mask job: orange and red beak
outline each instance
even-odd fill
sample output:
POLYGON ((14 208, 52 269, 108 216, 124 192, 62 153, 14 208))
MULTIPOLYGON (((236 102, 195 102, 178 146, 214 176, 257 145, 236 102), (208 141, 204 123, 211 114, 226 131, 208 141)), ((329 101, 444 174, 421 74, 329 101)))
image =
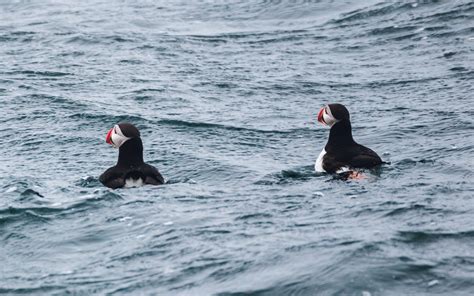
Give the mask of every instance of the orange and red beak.
POLYGON ((108 132, 106 136, 106 143, 112 145, 113 145, 112 137, 112 133, 114 128, 111 128, 108 132))
POLYGON ((324 116, 325 108, 323 108, 325 107, 321 108, 318 114, 317 120, 324 125, 328 125, 327 124, 324 120, 324 116))

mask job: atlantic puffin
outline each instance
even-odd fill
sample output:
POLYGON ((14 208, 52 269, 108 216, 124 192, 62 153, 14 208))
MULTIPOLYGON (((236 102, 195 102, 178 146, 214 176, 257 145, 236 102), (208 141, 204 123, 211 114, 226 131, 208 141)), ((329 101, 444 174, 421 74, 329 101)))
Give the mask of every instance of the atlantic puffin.
POLYGON ((358 178, 358 172, 353 170, 358 168, 365 169, 372 168, 383 163, 383 162, 376 152, 364 146, 357 143, 353 138, 349 111, 343 104, 330 104, 320 109, 317 120, 324 125, 329 126, 330 130, 328 142, 322 150, 317 159, 315 165, 316 172, 325 172, 334 174, 345 173, 351 173, 347 177, 358 178))
POLYGON ((125 187, 138 187, 145 184, 158 185, 164 184, 164 178, 155 167, 144 162, 143 157, 143 146, 139 130, 133 124, 127 123, 119 123, 109 130, 106 136, 106 142, 114 147, 119 149, 119 153, 118 160, 116 165, 106 170, 99 178, 100 182, 104 185, 113 189, 125 187))

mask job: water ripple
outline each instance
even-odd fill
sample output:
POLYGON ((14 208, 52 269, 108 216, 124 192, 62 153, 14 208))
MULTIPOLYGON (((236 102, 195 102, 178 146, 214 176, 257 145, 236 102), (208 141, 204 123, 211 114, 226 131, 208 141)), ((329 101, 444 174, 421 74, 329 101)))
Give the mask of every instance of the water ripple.
POLYGON ((472 1, 318 1, 166 1, 122 2, 111 5, 105 1, 63 2, 0 1, 0 107, 2 128, 0 132, 0 238, 3 249, 0 294, 28 294, 289 295, 385 295, 470 294, 474 291, 472 249, 473 244, 472 161, 473 143, 472 62, 472 1), (378 152, 387 163, 376 170, 365 170, 366 180, 350 181, 314 172, 314 161, 325 145, 330 130, 317 124, 318 109, 331 102, 343 103, 350 109, 354 139, 378 152), (128 121, 137 125, 142 133, 145 160, 158 167, 168 181, 164 186, 111 190, 103 187, 97 176, 117 162, 117 152, 104 142, 105 134, 115 123, 128 121))

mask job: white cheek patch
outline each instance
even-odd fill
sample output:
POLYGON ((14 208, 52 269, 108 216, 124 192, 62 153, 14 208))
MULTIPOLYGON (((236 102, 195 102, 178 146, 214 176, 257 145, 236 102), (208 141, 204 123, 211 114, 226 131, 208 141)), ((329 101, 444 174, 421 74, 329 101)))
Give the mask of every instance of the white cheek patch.
POLYGON ((323 117, 324 121, 327 125, 331 127, 336 123, 339 121, 331 114, 330 108, 325 108, 323 113, 323 117))
POLYGON ((117 125, 115 125, 111 135, 111 139, 113 147, 118 148, 124 144, 124 143, 130 139, 129 137, 124 136, 119 126, 117 125))

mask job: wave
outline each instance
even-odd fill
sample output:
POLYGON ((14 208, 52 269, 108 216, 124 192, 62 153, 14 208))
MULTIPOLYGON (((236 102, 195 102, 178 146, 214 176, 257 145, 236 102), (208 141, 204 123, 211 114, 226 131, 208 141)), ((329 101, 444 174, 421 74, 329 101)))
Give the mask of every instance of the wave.
MULTIPOLYGON (((451 21, 458 18, 468 18, 474 10, 474 4, 470 1, 465 1, 465 3, 460 3, 456 1, 448 2, 433 0, 427 0, 429 1, 415 2, 404 2, 400 1, 386 2, 380 2, 374 5, 371 5, 345 13, 343 13, 337 18, 331 21, 330 23, 343 24, 360 21, 368 21, 373 18, 382 17, 386 20, 388 15, 392 15, 394 18, 400 14, 410 11, 416 16, 410 19, 415 23, 425 23, 428 21, 432 21, 438 24, 447 21, 451 21), (415 14, 419 11, 421 16, 415 14)), ((372 23, 376 23, 374 20, 372 23)))
POLYGON ((157 124, 173 126, 180 127, 186 127, 194 129, 199 129, 203 128, 208 129, 219 129, 233 131, 243 131, 255 133, 270 134, 288 134, 293 132, 296 130, 266 130, 256 129, 244 127, 240 127, 222 124, 201 122, 196 122, 188 121, 173 119, 164 119, 156 121, 157 124))
POLYGON ((50 220, 80 212, 91 210, 91 209, 108 205, 108 203, 123 199, 122 195, 117 192, 110 191, 105 189, 99 190, 91 194, 81 196, 72 202, 64 202, 57 205, 51 203, 50 199, 31 189, 27 189, 19 194, 19 198, 9 203, 10 205, 5 208, 0 208, 0 225, 3 226, 13 223, 21 222, 22 223, 46 223, 50 220), (25 200, 25 197, 40 197, 40 200, 34 199, 25 200))
POLYGON ((46 216, 53 213, 54 211, 53 209, 37 208, 9 208, 7 209, 0 209, 0 227, 4 227, 10 224, 18 222, 27 223, 46 223, 53 218, 46 216))
POLYGON ((74 183, 76 184, 76 185, 81 187, 88 188, 92 188, 101 187, 102 185, 97 177, 89 176, 82 178, 74 183))
POLYGON ((2 74, 9 75, 17 75, 31 77, 61 77, 73 75, 72 73, 63 72, 55 71, 40 71, 26 70, 23 70, 19 71, 13 71, 5 72, 2 74))
MULTIPOLYGON (((452 4, 448 2, 447 5, 444 5, 445 8, 440 11, 442 12, 436 12, 429 13, 419 17, 415 17, 412 21, 433 22, 438 24, 447 21, 451 22, 457 19, 466 19, 466 20, 471 18, 474 11, 474 3, 471 1, 466 1, 466 3, 459 3, 456 1, 452 1, 452 4), (454 5, 453 7, 449 7, 450 5, 454 5)), ((432 0, 431 3, 435 3, 439 1, 432 0)))
POLYGON ((83 112, 81 113, 74 113, 66 117, 73 119, 83 119, 89 121, 93 120, 97 122, 105 123, 109 125, 113 125, 122 122, 133 122, 134 124, 138 124, 146 122, 153 122, 141 116, 128 114, 126 115, 109 115, 98 113, 83 112))
POLYGON ((418 213, 424 213, 428 215, 431 214, 441 213, 450 214, 455 214, 456 212, 440 208, 436 208, 421 204, 416 204, 412 205, 403 207, 399 207, 389 211, 384 216, 388 217, 393 216, 405 215, 405 214, 413 212, 418 213))
POLYGON ((339 17, 331 21, 330 23, 340 24, 344 24, 356 21, 365 20, 376 17, 383 16, 397 12, 405 12, 414 8, 417 7, 412 4, 414 3, 398 3, 400 2, 390 3, 382 2, 374 5, 363 8, 357 9, 343 14, 339 17))
POLYGON ((74 119, 80 119, 93 120, 101 122, 107 122, 114 124, 121 122, 132 122, 135 124, 146 123, 150 125, 160 126, 159 125, 175 127, 184 127, 189 128, 190 131, 194 129, 217 129, 233 131, 246 131, 258 133, 268 133, 275 134, 273 133, 286 134, 290 133, 293 131, 269 130, 264 130, 241 127, 215 123, 199 122, 190 121, 175 119, 149 119, 142 116, 134 115, 111 115, 88 113, 75 113, 67 117, 74 119))
POLYGON ((400 2, 382 2, 346 13, 328 23, 343 28, 354 26, 364 26, 364 30, 358 30, 356 34, 351 36, 358 38, 369 36, 376 37, 379 42, 393 41, 400 42, 409 39, 415 41, 419 41, 426 38, 451 38, 457 35, 463 35, 468 36, 472 35, 473 28, 459 25, 445 25, 447 21, 452 24, 457 20, 468 19, 474 9, 472 2, 465 3, 432 1, 425 1, 412 3, 400 2), (414 16, 407 19, 402 18, 408 11, 414 16))
POLYGON ((467 240, 472 241, 474 238, 474 230, 469 230, 465 231, 452 232, 430 231, 398 231, 398 240, 402 241, 406 243, 415 244, 433 243, 445 240, 467 240))
POLYGON ((52 293, 56 292, 61 293, 67 291, 67 287, 66 286, 54 285, 38 285, 40 286, 33 287, 11 288, 0 287, 0 294, 37 294, 52 293))
POLYGON ((143 40, 138 33, 132 36, 126 35, 116 35, 96 34, 92 34, 78 33, 68 38, 63 42, 68 43, 72 43, 72 44, 76 43, 82 45, 93 45, 102 44, 123 43, 128 43, 132 44, 139 43, 143 40))
POLYGON ((253 183, 256 185, 266 185, 268 186, 286 184, 292 184, 296 182, 303 182, 319 176, 323 176, 325 174, 319 174, 314 171, 314 166, 303 166, 292 169, 284 170, 279 172, 270 174, 265 176, 261 179, 253 183))

